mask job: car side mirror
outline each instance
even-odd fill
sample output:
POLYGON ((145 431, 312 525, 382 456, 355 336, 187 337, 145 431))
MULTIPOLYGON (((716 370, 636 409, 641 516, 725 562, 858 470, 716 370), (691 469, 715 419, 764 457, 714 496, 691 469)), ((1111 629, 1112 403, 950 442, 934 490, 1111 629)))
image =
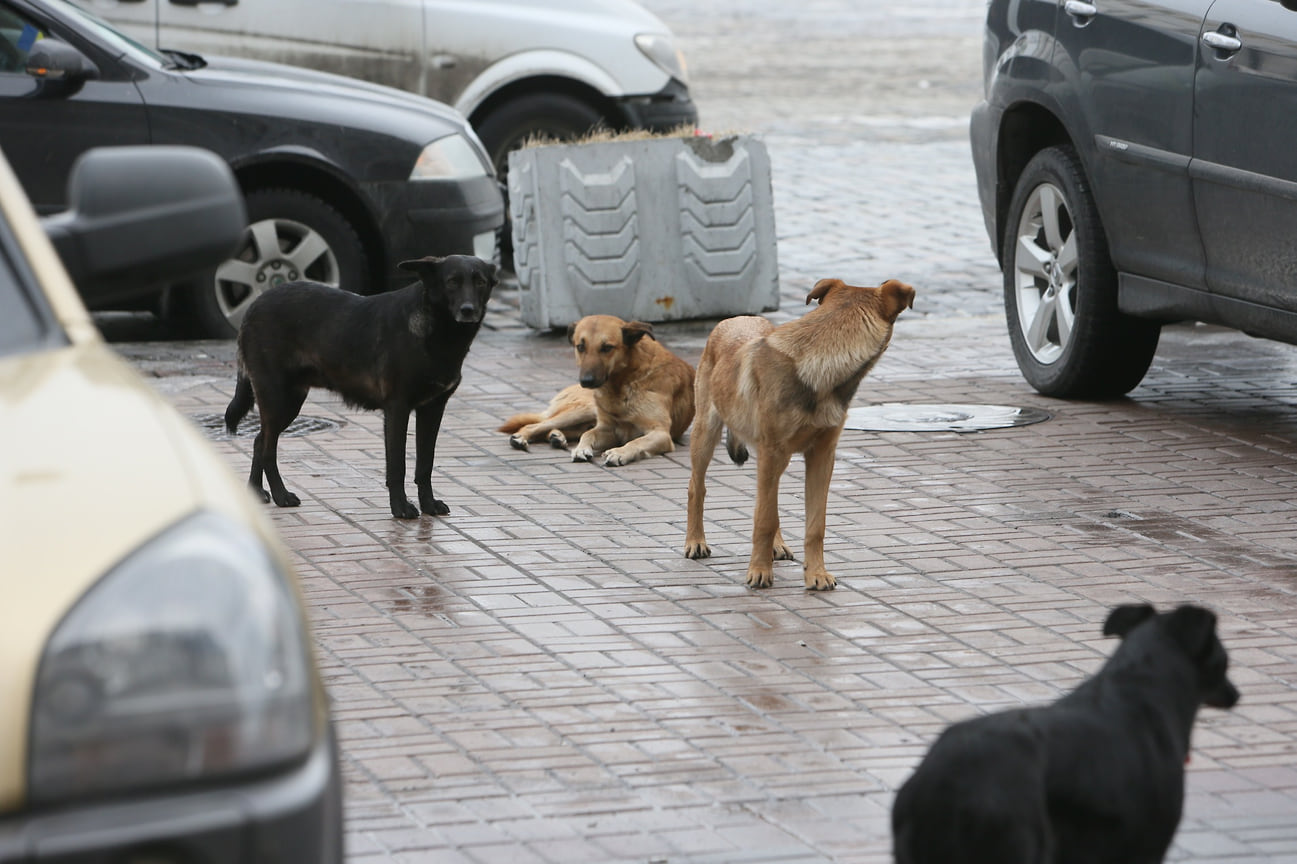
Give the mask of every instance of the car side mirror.
POLYGON ((88 306, 155 294, 159 284, 176 281, 215 266, 232 255, 248 223, 242 195, 228 163, 210 151, 189 146, 133 146, 96 148, 87 151, 74 163, 68 182, 69 209, 41 220, 69 275, 88 306))
POLYGON ((77 89, 85 80, 99 76, 99 70, 91 60, 73 46, 54 38, 36 40, 27 56, 25 72, 42 83, 42 89, 59 93, 77 89))

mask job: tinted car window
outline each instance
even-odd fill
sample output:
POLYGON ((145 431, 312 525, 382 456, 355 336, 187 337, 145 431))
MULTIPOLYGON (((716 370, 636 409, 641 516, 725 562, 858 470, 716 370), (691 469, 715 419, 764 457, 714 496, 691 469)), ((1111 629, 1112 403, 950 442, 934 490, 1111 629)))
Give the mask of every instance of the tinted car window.
POLYGON ((0 7, 0 72, 24 73, 27 57, 34 43, 44 36, 43 32, 31 22, 9 9, 0 7))

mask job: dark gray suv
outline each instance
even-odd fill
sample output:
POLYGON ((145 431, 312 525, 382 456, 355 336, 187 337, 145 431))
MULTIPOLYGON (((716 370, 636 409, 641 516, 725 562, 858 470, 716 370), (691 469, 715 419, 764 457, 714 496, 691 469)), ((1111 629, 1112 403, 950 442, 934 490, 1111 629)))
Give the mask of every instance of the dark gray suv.
POLYGON ((1297 23, 1296 0, 990 0, 984 49, 985 99, 972 111, 971 145, 986 226, 1004 272, 1005 306, 1013 349, 1024 378, 1038 391, 1050 396, 1103 398, 1121 395, 1136 387, 1149 368, 1163 323, 1191 319, 1228 326, 1258 336, 1297 343, 1297 153, 1293 126, 1297 111, 1297 23))

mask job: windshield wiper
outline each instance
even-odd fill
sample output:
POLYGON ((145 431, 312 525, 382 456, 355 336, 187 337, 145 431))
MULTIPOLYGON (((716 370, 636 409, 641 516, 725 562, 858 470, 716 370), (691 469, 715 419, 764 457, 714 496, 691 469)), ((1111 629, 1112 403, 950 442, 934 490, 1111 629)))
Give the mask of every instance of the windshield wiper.
POLYGON ((201 56, 197 54, 170 49, 162 49, 162 53, 170 60, 175 68, 187 70, 201 69, 207 65, 207 61, 201 56))

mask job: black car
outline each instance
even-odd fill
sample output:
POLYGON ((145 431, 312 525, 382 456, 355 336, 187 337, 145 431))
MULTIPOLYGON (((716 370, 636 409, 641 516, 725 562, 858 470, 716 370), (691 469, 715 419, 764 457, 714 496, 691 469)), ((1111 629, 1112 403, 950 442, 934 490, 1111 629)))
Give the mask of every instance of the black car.
MULTIPOLYGON (((283 65, 149 50, 129 40, 93 16, 63 0, 0 0, 0 145, 38 211, 44 215, 64 208, 67 175, 75 158, 93 146, 126 144, 197 145, 214 151, 230 164, 244 194, 250 225, 234 256, 192 284, 160 286, 151 301, 160 309, 189 324, 196 335, 231 337, 251 300, 269 285, 303 277, 364 294, 408 283, 396 266, 404 259, 456 253, 494 257, 504 216, 503 194, 484 149, 461 115, 444 104, 388 88, 283 65)), ((112 296, 95 298, 96 308, 114 308, 112 296)))
POLYGON ((1292 135, 1297 95, 1297 17, 1292 0, 990 0, 987 13, 984 58, 985 99, 972 112, 971 145, 986 226, 1002 267, 1009 334, 1025 380, 1043 394, 1064 397, 1112 397, 1137 387, 1152 362, 1162 323, 1193 320, 1227 326, 1258 336, 1297 343, 1297 152, 1292 135))

